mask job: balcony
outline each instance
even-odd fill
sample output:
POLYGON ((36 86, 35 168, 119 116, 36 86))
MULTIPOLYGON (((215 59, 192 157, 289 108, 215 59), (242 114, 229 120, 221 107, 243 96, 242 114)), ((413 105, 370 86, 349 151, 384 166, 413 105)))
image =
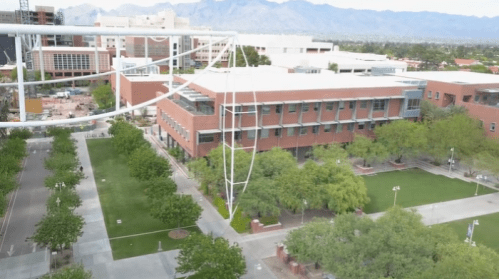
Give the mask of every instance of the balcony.
POLYGON ((171 99, 172 101, 187 111, 194 115, 214 115, 214 111, 213 102, 192 102, 186 99, 181 97, 181 99, 171 99))

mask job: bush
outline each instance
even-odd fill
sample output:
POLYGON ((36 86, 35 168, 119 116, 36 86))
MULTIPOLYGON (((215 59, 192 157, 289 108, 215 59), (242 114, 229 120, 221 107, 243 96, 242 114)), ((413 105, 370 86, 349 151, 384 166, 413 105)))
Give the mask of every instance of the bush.
POLYGON ((56 171, 74 171, 79 163, 75 156, 73 154, 67 153, 55 153, 50 157, 46 159, 45 160, 44 165, 47 170, 56 171))
POLYGON ((264 216, 259 218, 260 223, 264 225, 264 226, 278 224, 279 222, 279 217, 277 216, 264 216))
POLYGON ((11 175, 7 173, 0 173, 0 194, 2 194, 6 196, 9 192, 16 188, 18 185, 15 179, 15 176, 11 175))
POLYGON ((0 173, 6 173, 9 175, 14 175, 20 171, 21 171, 22 167, 21 166, 20 160, 14 156, 10 154, 2 154, 0 151, 0 173))
POLYGON ((239 208, 235 213, 231 225, 238 233, 242 233, 246 232, 250 230, 250 226, 251 218, 247 216, 243 216, 242 212, 239 208))
POLYGON ((11 155, 18 160, 19 160, 27 156, 26 146, 26 142, 23 140, 19 138, 13 138, 5 141, 0 152, 0 156, 6 156, 11 155))
POLYGON ((58 136, 54 138, 52 145, 52 152, 55 153, 65 153, 70 154, 74 156, 76 156, 76 147, 74 142, 68 136, 67 138, 63 136, 58 136))
POLYGON ((71 129, 67 128, 55 127, 51 127, 47 128, 47 134, 48 136, 61 137, 69 137, 71 133, 71 129))
POLYGON ((226 204, 225 200, 224 200, 220 197, 216 197, 213 202, 215 206, 216 206, 218 211, 224 219, 228 219, 230 215, 228 209, 227 211, 225 203, 226 204))
POLYGON ((1 191, 0 193, 0 216, 3 216, 5 212, 5 210, 7 206, 7 202, 6 195, 4 195, 1 191))
POLYGON ((183 155, 182 153, 182 149, 178 146, 173 148, 168 149, 168 153, 177 160, 181 160, 183 155))
POLYGON ((16 138, 22 139, 24 140, 30 138, 34 134, 28 129, 20 129, 16 128, 11 130, 9 135, 9 139, 16 138))

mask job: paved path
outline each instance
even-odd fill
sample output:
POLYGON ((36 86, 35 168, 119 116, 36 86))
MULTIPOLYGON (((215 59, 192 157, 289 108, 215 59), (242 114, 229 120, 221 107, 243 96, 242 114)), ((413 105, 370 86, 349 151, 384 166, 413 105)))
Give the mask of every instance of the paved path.
POLYGON ((8 210, 0 223, 1 232, 0 245, 0 278, 18 279, 25 278, 36 278, 48 272, 50 259, 45 249, 41 249, 31 242, 26 239, 32 236, 35 230, 35 226, 42 218, 46 211, 46 200, 49 195, 49 191, 43 184, 44 178, 51 173, 44 169, 44 159, 48 157, 48 152, 51 148, 51 139, 30 139, 27 146, 29 154, 24 162, 23 169, 19 177, 20 187, 10 195, 8 210))

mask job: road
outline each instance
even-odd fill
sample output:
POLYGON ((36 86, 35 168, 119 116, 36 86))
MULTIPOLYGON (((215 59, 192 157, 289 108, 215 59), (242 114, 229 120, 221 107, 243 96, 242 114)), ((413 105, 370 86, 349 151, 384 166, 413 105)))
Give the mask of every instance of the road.
POLYGON ((25 164, 20 176, 20 187, 14 192, 10 201, 8 210, 1 224, 0 223, 2 236, 0 244, 0 259, 29 254, 40 250, 26 238, 33 236, 35 230, 35 226, 46 212, 46 201, 49 195, 49 190, 44 187, 44 178, 51 173, 44 169, 44 159, 49 156, 48 151, 51 147, 49 139, 36 139, 28 142, 28 148, 29 154, 24 162, 25 164))

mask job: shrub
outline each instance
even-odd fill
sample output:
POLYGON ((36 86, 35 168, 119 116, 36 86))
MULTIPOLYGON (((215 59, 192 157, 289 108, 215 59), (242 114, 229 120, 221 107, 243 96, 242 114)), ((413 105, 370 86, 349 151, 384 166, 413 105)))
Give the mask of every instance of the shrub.
POLYGON ((17 183, 14 176, 7 173, 0 173, 0 194, 2 194, 6 195, 11 191, 17 187, 17 183))
POLYGON ((21 129, 15 128, 10 131, 9 137, 10 139, 15 138, 24 139, 24 140, 29 138, 34 134, 28 129, 21 129))
POLYGON ((250 226, 251 218, 247 216, 243 216, 242 212, 239 208, 235 213, 231 225, 238 233, 242 233, 246 232, 250 230, 250 226))
POLYGON ((265 226, 269 225, 278 224, 279 220, 279 217, 277 216, 264 216, 259 218, 260 223, 261 223, 265 226))
POLYGON ((71 129, 67 128, 55 127, 50 127, 48 128, 47 129, 47 135, 50 136, 59 137, 57 136, 63 137, 61 136, 69 137, 71 133, 71 129))
POLYGON ((224 219, 228 219, 230 215, 228 210, 226 209, 225 200, 224 200, 220 197, 216 197, 213 202, 215 206, 216 206, 218 211, 224 219))
POLYGON ((178 146, 173 148, 168 149, 168 153, 177 160, 181 160, 183 155, 182 153, 182 149, 178 146))
POLYGON ((58 171, 74 171, 79 163, 75 156, 73 154, 67 153, 56 153, 50 157, 46 159, 44 165, 47 170, 58 171))
POLYGON ((7 202, 6 197, 1 191, 0 194, 0 216, 3 216, 5 212, 6 206, 7 208, 7 202))

